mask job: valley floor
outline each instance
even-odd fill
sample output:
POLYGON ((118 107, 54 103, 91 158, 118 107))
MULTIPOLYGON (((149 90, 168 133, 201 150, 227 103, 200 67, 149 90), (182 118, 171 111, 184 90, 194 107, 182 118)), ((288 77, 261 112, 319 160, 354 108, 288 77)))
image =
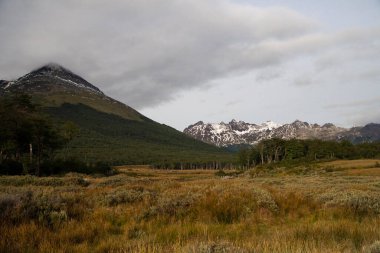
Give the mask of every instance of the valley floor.
POLYGON ((254 169, 239 174, 228 170, 224 173, 208 170, 185 171, 155 170, 141 166, 118 167, 119 174, 108 177, 101 177, 76 174, 68 174, 62 177, 0 176, 0 252, 282 252, 380 252, 380 160, 362 160, 357 161, 339 161, 317 164, 307 168, 279 169, 275 171, 258 171, 254 169))

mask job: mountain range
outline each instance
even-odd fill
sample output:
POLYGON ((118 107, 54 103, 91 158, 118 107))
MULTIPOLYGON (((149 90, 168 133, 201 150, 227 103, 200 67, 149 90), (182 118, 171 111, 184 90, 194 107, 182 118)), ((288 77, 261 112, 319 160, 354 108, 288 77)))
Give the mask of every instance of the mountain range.
MULTIPOLYGON (((131 107, 109 97, 98 88, 73 72, 57 64, 47 64, 15 80, 10 81, 0 80, 0 97, 15 93, 22 93, 29 94, 34 102, 40 105, 45 112, 51 116, 58 126, 67 121, 74 122, 80 129, 78 136, 72 140, 68 147, 70 156, 90 162, 101 161, 107 161, 114 164, 141 164, 208 161, 221 161, 231 159, 232 155, 225 150, 200 141, 188 136, 183 133, 163 124, 158 123, 146 117, 131 107)), ((63 154, 57 153, 58 157, 63 154)))
POLYGON ((212 144, 221 147, 244 144, 253 145, 263 140, 272 138, 289 139, 310 139, 333 140, 348 140, 354 143, 380 141, 380 124, 376 124, 372 123, 362 127, 344 128, 338 127, 331 123, 321 125, 304 122, 297 120, 289 124, 279 124, 269 121, 259 124, 248 123, 241 121, 232 120, 228 123, 221 122, 219 123, 206 123, 200 121, 184 129, 184 133, 204 142, 212 144))
POLYGON ((66 121, 72 121, 79 127, 80 131, 78 135, 69 145, 69 152, 71 156, 90 162, 97 161, 108 161, 114 164, 141 164, 186 162, 225 161, 229 162, 234 159, 232 154, 222 147, 239 144, 250 145, 257 143, 261 140, 270 138, 297 139, 348 140, 355 143, 378 141, 380 137, 380 124, 369 124, 363 127, 346 128, 338 127, 330 123, 322 125, 308 123, 297 120, 292 123, 283 125, 268 121, 261 124, 254 124, 233 120, 228 123, 205 123, 200 121, 186 128, 183 133, 163 124, 158 123, 146 117, 131 107, 106 95, 97 87, 71 71, 57 64, 52 63, 41 67, 15 80, 10 81, 0 80, 0 97, 15 93, 25 93, 30 95, 34 101, 40 105, 46 113, 50 115, 58 126, 66 121))

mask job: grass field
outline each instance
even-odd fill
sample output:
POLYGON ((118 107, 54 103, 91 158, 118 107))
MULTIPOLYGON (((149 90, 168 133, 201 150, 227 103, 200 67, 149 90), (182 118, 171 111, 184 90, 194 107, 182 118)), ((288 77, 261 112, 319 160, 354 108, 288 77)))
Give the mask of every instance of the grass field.
POLYGON ((338 168, 351 168, 356 169, 367 168, 371 168, 380 167, 380 160, 378 159, 362 159, 360 160, 340 160, 323 163, 321 163, 321 165, 326 166, 332 166, 338 168))
MULTIPOLYGON (((293 173, 256 173, 249 171, 238 173, 231 171, 219 172, 208 170, 179 171, 165 170, 155 170, 142 166, 132 166, 118 167, 119 174, 107 177, 68 174, 62 177, 0 176, 0 252, 372 252, 380 252, 380 173, 375 160, 357 161, 339 161, 318 164, 313 171, 301 175, 293 173)), ((306 171, 299 168, 293 171, 306 171)))

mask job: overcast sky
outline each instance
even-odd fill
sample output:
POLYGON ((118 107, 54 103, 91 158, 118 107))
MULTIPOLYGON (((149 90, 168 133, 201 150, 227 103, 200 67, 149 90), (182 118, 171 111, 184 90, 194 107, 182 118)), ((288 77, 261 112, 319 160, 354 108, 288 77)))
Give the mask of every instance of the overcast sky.
POLYGON ((235 119, 255 123, 271 120, 280 123, 289 123, 297 119, 320 124, 329 122, 345 127, 373 122, 380 123, 380 0, 372 0, 213 0, 67 0, 63 1, 41 0, 0 0, 0 79, 13 79, 49 62, 56 62, 80 75, 109 95, 135 108, 150 118, 181 130, 187 126, 200 120, 207 122, 229 121, 235 119))

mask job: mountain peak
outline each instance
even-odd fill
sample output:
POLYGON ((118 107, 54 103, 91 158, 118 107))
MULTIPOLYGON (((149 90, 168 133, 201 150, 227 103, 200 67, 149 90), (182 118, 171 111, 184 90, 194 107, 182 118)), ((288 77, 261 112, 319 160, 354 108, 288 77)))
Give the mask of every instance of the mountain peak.
MULTIPOLYGON (((318 124, 311 124, 300 120, 296 120, 292 123, 288 124, 278 124, 270 120, 262 123, 258 125, 235 120, 231 120, 230 124, 214 123, 203 124, 198 123, 196 127, 190 126, 184 130, 184 133, 202 141, 219 146, 225 146, 239 144, 248 144, 253 145, 263 140, 272 138, 289 139, 314 139, 333 140, 341 138, 351 138, 351 130, 334 126, 330 123, 320 127, 318 124)), ((375 123, 374 127, 365 127, 371 130, 371 137, 373 132, 377 131, 377 126, 375 123)))
POLYGON ((50 74, 53 72, 57 73, 58 72, 64 73, 65 72, 72 74, 73 74, 71 71, 56 63, 49 63, 47 64, 42 66, 34 70, 30 73, 27 76, 30 74, 50 74))
POLYGON ((101 90, 70 70, 56 63, 49 63, 35 69, 27 74, 15 80, 0 80, 0 96, 15 93, 23 93, 31 96, 42 106, 51 108, 56 107, 60 107, 67 104, 75 105, 80 104, 87 106, 104 113, 113 114, 129 120, 144 121, 145 117, 132 108, 114 99, 105 95, 101 90))
POLYGON ((11 90, 15 89, 22 90, 25 92, 41 91, 46 91, 54 89, 65 90, 74 90, 78 89, 83 90, 101 95, 105 95, 99 89, 81 77, 69 70, 56 63, 49 63, 45 65, 34 70, 28 74, 14 81, 10 82, 6 85, 2 85, 4 90, 11 90))
MULTIPOLYGON (((38 74, 42 75, 45 74, 49 75, 56 74, 65 74, 72 75, 78 77, 80 77, 68 69, 56 63, 49 63, 47 64, 42 66, 34 70, 30 73, 27 75, 32 74, 38 74)), ((81 76, 80 78, 82 79, 81 76)))
POLYGON ((51 62, 49 63, 42 67, 53 69, 51 70, 64 70, 65 68, 58 64, 53 62, 51 62))
POLYGON ((331 123, 326 123, 321 126, 325 128, 330 128, 335 127, 335 125, 331 123))
POLYGON ((281 124, 276 123, 270 120, 267 121, 261 124, 261 127, 266 130, 269 129, 267 130, 271 130, 277 128, 281 126, 281 124))

